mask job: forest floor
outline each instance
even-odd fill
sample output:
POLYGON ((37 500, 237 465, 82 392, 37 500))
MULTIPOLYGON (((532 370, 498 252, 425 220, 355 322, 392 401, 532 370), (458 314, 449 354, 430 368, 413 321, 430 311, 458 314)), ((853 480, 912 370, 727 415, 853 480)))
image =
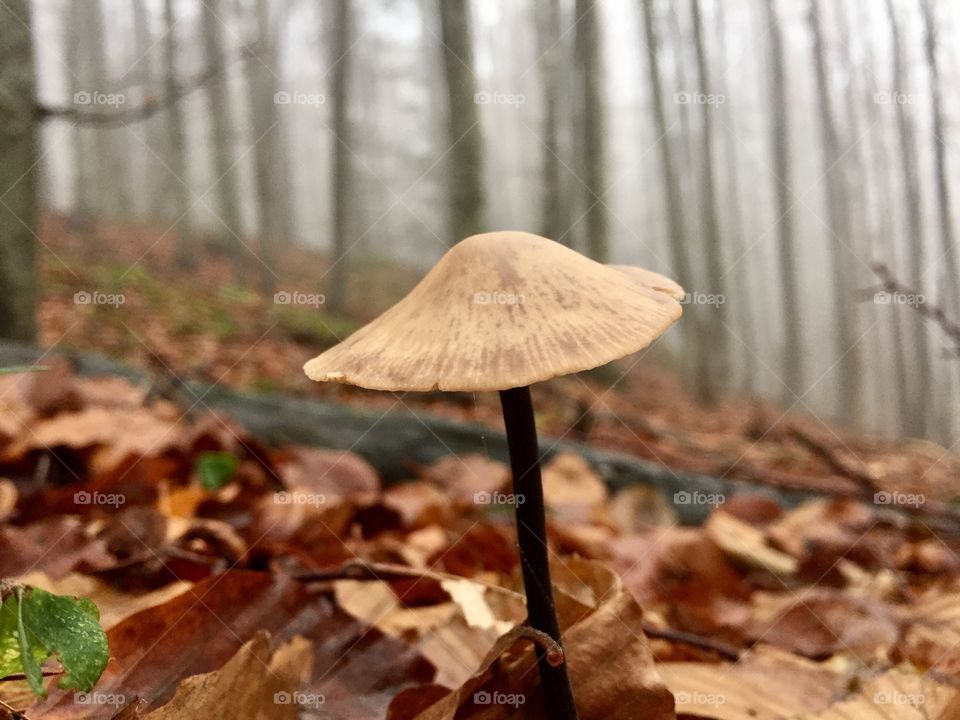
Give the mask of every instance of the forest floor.
MULTIPOLYGON (((349 453, 304 447, 267 447, 230 418, 207 412, 185 419, 182 408, 120 378, 77 378, 65 362, 52 361, 50 372, 0 376, 0 574, 29 586, 93 599, 108 637, 110 661, 90 694, 57 689, 64 667, 48 660, 48 698, 36 701, 21 679, 0 679, 0 705, 36 718, 116 717, 161 720, 204 717, 428 720, 544 718, 531 638, 521 625, 525 617, 506 467, 484 456, 450 457, 419 470, 407 483, 385 487, 369 464, 349 453)), ((669 500, 633 486, 612 494, 578 455, 560 454, 543 471, 555 591, 576 702, 583 720, 702 718, 721 720, 956 719, 960 709, 960 536, 933 529, 919 509, 953 513, 957 459, 931 443, 881 443, 749 400, 731 400, 706 411, 681 392, 671 373, 648 362, 569 379, 536 388, 542 429, 641 456, 669 465, 834 493, 787 511, 759 493, 715 499, 708 521, 698 527, 679 526, 669 500)), ((97 255, 48 229, 46 239, 65 264, 44 259, 43 335, 46 345, 110 354, 149 370, 358 404, 382 404, 382 394, 313 387, 301 377, 301 362, 392 300, 391 293, 357 306, 334 334, 302 335, 323 312, 305 307, 305 319, 283 320, 287 310, 246 291, 228 290, 226 261, 204 258, 200 279, 180 280, 154 257, 124 271, 152 240, 120 234, 97 255), (117 307, 73 304, 74 292, 124 293, 117 307)), ((405 396, 411 407, 488 424, 499 424, 495 397, 405 396)), ((291 291, 318 292, 306 279, 290 274, 291 291)), ((293 264, 314 268, 323 261, 305 255, 293 264)), ((381 270, 404 291, 395 267, 381 270)))

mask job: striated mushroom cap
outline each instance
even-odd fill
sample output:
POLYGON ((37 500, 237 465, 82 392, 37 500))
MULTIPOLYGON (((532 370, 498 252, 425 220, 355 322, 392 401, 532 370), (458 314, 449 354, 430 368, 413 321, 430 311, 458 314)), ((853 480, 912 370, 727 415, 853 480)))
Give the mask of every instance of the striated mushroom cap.
POLYGON ((492 391, 524 386, 599 366, 645 348, 681 316, 682 306, 669 294, 636 281, 628 273, 597 263, 554 241, 527 232, 505 231, 471 236, 451 248, 410 293, 391 308, 342 342, 304 364, 305 373, 314 381, 339 383, 385 391, 492 391))
POLYGON ((684 298, 686 293, 682 286, 673 280, 663 275, 638 266, 624 265, 608 265, 625 274, 629 277, 655 290, 665 293, 679 302, 684 298))

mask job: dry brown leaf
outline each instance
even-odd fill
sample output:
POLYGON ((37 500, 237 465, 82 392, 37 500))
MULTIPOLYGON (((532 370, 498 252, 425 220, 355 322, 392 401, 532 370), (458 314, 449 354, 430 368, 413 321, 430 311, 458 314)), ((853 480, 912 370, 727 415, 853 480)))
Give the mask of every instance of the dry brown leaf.
POLYGON ((785 720, 806 712, 825 709, 845 684, 845 678, 822 665, 771 647, 758 646, 756 650, 747 653, 736 663, 671 662, 658 664, 657 669, 676 701, 677 713, 718 720, 785 720))
POLYGON ((545 465, 542 472, 544 502, 547 508, 565 519, 585 521, 598 518, 608 498, 607 487, 586 461, 578 455, 563 451, 545 465))
POLYGON ((506 491, 511 479, 511 472, 507 466, 484 455, 471 453, 463 455, 450 455, 439 460, 427 468, 423 473, 423 479, 434 484, 459 501, 468 504, 474 504, 478 494, 489 494, 506 491))
POLYGON ((906 658, 923 668, 934 668, 938 672, 960 681, 960 592, 944 592, 936 589, 927 592, 913 605, 899 610, 898 614, 906 627, 900 647, 906 658))
MULTIPOLYGON (((672 696, 659 678, 641 626, 642 613, 639 607, 606 569, 578 559, 561 580, 567 587, 560 592, 569 600, 566 612, 560 607, 561 615, 575 612, 581 601, 599 603, 564 632, 564 645, 578 711, 582 720, 633 720, 639 717, 651 720, 674 719, 672 696)), ((441 695, 435 686, 411 689, 400 694, 391 704, 388 716, 391 720, 451 720, 455 717, 491 720, 518 717, 540 719, 543 714, 534 650, 529 641, 518 639, 515 629, 497 641, 475 675, 453 692, 441 695)))
POLYGON ((17 582, 58 594, 89 598, 96 604, 100 612, 100 624, 108 630, 128 617, 148 608, 162 604, 188 590, 193 583, 185 581, 176 581, 150 592, 139 594, 120 592, 90 576, 76 573, 70 573, 55 580, 41 572, 32 572, 18 577, 17 582))
POLYGON ((322 710, 325 697, 301 692, 301 682, 310 676, 313 657, 310 642, 301 637, 295 637, 271 653, 269 634, 261 630, 248 642, 219 670, 190 677, 181 682, 174 696, 168 703, 145 716, 151 720, 195 720, 199 718, 230 720, 248 718, 252 720, 291 720, 300 716, 301 711, 322 710))
POLYGON ((960 690, 939 683, 929 676, 911 667, 891 669, 866 683, 856 695, 836 703, 819 713, 815 712, 800 716, 799 720, 891 720, 960 720, 960 690))
POLYGON ((780 576, 794 575, 799 567, 796 559, 769 546, 764 535, 761 531, 723 511, 719 510, 712 513, 704 527, 706 533, 716 544, 732 557, 752 567, 764 570, 780 576))

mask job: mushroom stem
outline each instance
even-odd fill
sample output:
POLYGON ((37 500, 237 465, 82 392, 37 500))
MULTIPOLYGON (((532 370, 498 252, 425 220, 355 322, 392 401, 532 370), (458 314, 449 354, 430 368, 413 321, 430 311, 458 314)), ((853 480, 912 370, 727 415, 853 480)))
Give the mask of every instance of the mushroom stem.
MULTIPOLYGON (((533 409, 529 387, 520 387, 500 392, 512 472, 519 550, 527 604, 529 624, 535 629, 546 633, 562 647, 562 643, 549 570, 544 504, 538 444, 533 409)), ((548 661, 546 652, 538 646, 536 652, 548 720, 576 720, 577 716, 566 661, 555 668, 548 661)))

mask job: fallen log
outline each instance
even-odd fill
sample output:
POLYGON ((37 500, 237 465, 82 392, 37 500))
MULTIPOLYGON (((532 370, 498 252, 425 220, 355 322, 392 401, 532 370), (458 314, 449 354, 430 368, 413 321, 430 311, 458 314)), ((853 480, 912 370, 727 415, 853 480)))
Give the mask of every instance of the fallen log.
MULTIPOLYGON (((419 466, 428 465, 445 456, 481 453, 506 463, 508 456, 505 434, 487 427, 413 412, 406 407, 385 413, 373 410, 275 394, 242 392, 223 386, 188 383, 180 391, 187 408, 200 398, 200 406, 229 414, 258 437, 276 445, 300 444, 352 451, 372 463, 387 484, 411 478, 419 466)), ((715 477, 673 469, 636 457, 546 437, 541 439, 541 453, 545 462, 562 452, 573 452, 586 459, 612 491, 639 483, 655 486, 672 502, 681 524, 698 524, 704 521, 713 507, 707 503, 685 502, 686 498, 729 497, 744 493, 764 493, 786 508, 826 493, 735 477, 715 477)), ((136 383, 150 382, 145 373, 99 355, 59 353, 72 361, 79 375, 117 375, 136 383)), ((960 512, 950 506, 927 503, 926 510, 918 513, 931 528, 960 534, 960 512)), ((0 365, 29 365, 48 357, 42 349, 0 340, 0 365)), ((877 510, 904 521, 908 510, 890 507, 877 510)))

